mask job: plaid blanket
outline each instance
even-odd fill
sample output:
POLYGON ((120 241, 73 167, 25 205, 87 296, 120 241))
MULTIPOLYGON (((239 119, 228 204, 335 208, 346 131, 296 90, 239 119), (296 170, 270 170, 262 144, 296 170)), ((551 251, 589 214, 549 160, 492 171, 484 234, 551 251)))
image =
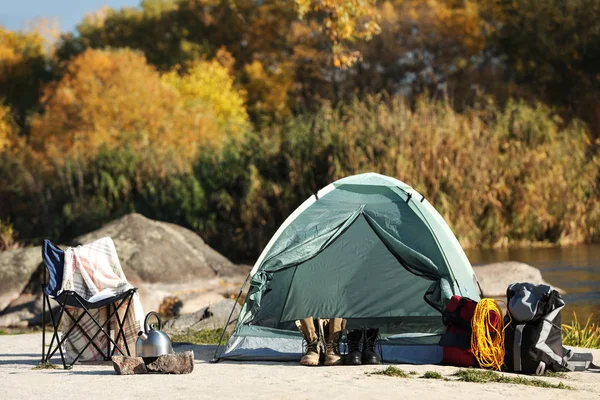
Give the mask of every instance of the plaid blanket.
MULTIPOLYGON (((105 296, 109 297, 118 295, 132 288, 124 275, 112 238, 106 237, 83 246, 70 247, 65 250, 65 257, 63 281, 60 293, 67 290, 74 291, 88 301, 93 302, 98 298, 105 296)), ((88 316, 84 316, 79 323, 82 329, 75 327, 65 342, 65 357, 72 361, 88 341, 82 330, 92 337, 98 331, 98 327, 88 316)), ((143 326, 144 314, 138 294, 135 292, 127 318, 124 322, 124 332, 131 355, 135 356, 135 344, 140 327, 143 326)), ((85 350, 79 360, 84 361, 103 360, 102 355, 91 343, 85 350)), ((114 317, 109 326, 113 339, 125 353, 125 348, 122 338, 116 338, 119 327, 114 317)), ((108 307, 104 307, 89 311, 102 326, 108 316, 108 307)), ((108 346, 108 340, 105 335, 99 334, 94 340, 95 344, 106 353, 108 346)), ((62 319, 62 328, 63 336, 71 327, 74 323, 69 316, 65 314, 62 319)), ((66 307, 76 319, 85 311, 76 307, 66 307)), ((127 305, 126 301, 118 311, 121 322, 127 305)))

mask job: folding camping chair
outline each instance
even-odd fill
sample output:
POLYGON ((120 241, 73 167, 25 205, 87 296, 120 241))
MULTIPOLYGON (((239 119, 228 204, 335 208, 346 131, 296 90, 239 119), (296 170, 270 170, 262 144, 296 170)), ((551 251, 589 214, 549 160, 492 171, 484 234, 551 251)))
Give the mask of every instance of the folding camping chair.
POLYGON ((132 288, 116 296, 109 297, 96 302, 89 302, 73 291, 64 291, 58 294, 62 286, 64 263, 64 252, 48 240, 44 240, 42 251, 42 256, 44 264, 42 288, 43 294, 43 301, 42 324, 43 328, 42 339, 42 363, 48 363, 58 349, 61 357, 64 369, 70 369, 79 359, 84 351, 91 345, 101 354, 104 360, 108 361, 117 351, 122 355, 131 355, 124 331, 124 322, 129 312, 133 297, 137 289, 132 288), (67 364, 63 350, 63 345, 75 328, 78 328, 82 335, 86 338, 87 342, 71 363, 67 364), (53 334, 48 348, 46 351, 46 329, 45 322, 46 306, 48 308, 53 328, 53 334), (59 326, 62 318, 66 315, 73 321, 73 325, 59 339, 59 326), (101 324, 89 311, 107 306, 107 319, 101 324), (88 316, 97 330, 92 336, 80 324, 83 316, 88 316), (102 350, 95 341, 99 335, 104 335, 107 340, 107 348, 102 350), (110 334, 110 323, 113 319, 119 327, 114 341, 110 334), (67 306, 76 307, 84 310, 79 316, 75 316, 68 310, 67 306), (118 311, 125 303, 127 307, 121 320, 118 311), (57 311, 53 311, 50 300, 56 301, 59 306, 57 311), (125 347, 125 353, 116 342, 121 337, 125 347))

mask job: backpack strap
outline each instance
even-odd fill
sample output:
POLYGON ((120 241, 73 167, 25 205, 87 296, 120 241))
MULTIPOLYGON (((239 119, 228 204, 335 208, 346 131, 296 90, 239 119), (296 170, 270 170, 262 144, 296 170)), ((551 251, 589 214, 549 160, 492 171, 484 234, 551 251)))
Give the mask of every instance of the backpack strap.
POLYGON ((585 371, 589 369, 594 369, 599 368, 593 364, 593 357, 592 353, 576 353, 571 350, 567 349, 563 347, 563 363, 566 369, 576 372, 585 371))

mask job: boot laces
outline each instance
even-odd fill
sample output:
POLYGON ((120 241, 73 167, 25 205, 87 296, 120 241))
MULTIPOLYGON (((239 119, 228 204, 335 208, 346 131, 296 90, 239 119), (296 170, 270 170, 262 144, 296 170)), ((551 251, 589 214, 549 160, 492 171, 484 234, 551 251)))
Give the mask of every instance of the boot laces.
POLYGON ((349 334, 347 334, 346 337, 347 342, 348 350, 349 353, 355 351, 360 352, 360 346, 362 339, 362 334, 355 340, 351 339, 349 334))
POLYGON ((320 342, 318 339, 311 343, 310 343, 305 339, 307 338, 303 338, 302 345, 304 353, 306 353, 309 351, 317 352, 320 346, 320 342))
POLYGON ((339 338, 338 340, 326 341, 325 344, 325 348, 327 352, 332 351, 336 354, 340 355, 339 344, 339 338))
POLYGON ((383 363, 383 354, 381 340, 381 335, 378 330, 377 335, 372 335, 368 338, 365 331, 365 343, 366 349, 367 351, 371 351, 375 353, 378 353, 380 359, 383 363))

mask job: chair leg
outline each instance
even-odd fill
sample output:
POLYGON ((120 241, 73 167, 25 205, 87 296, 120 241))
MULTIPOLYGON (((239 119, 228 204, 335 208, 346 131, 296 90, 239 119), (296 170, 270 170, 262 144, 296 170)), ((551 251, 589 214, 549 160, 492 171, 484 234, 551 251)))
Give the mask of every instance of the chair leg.
MULTIPOLYGON (((110 313, 111 304, 108 304, 106 308, 106 319, 108 324, 107 329, 107 333, 110 337, 111 331, 111 325, 112 325, 109 317, 110 313)), ((111 344, 109 340, 107 340, 107 352, 105 357, 104 358, 105 362, 110 360, 111 350, 111 344)))
MULTIPOLYGON (((57 340, 58 344, 50 354, 49 359, 53 356, 57 349, 59 350, 63 359, 63 365, 65 369, 70 369, 76 361, 76 358, 70 365, 66 365, 62 351, 62 347, 73 331, 78 328, 81 332, 94 346, 99 353, 103 354, 102 350, 100 350, 96 343, 92 340, 85 330, 81 327, 80 323, 82 319, 86 316, 86 313, 81 313, 76 319, 67 308, 65 300, 65 304, 61 304, 61 318, 57 319, 60 323, 63 314, 67 314, 73 323, 69 328, 65 334, 63 335, 62 339, 58 340, 58 333, 57 336, 57 340)), ((55 330, 58 332, 58 323, 57 321, 55 330)))
MULTIPOLYGON (((99 334, 102 333, 106 334, 104 327, 105 324, 99 325, 95 319, 89 313, 87 309, 84 309, 85 313, 80 316, 88 315, 92 321, 96 323, 99 327, 99 328, 94 335, 90 337, 81 326, 77 324, 77 326, 82 333, 86 337, 87 341, 84 347, 80 349, 78 354, 72 362, 72 365, 76 363, 87 348, 91 345, 105 358, 106 358, 104 353, 98 346, 94 341, 99 334)), ((72 319, 74 319, 68 311, 67 312, 72 319)))
MULTIPOLYGON (((84 348, 84 351, 90 344, 103 356, 101 357, 106 358, 104 351, 99 348, 98 344, 94 341, 98 334, 102 332, 106 334, 104 330, 104 325, 100 326, 95 319, 89 312, 90 311, 84 308, 82 314, 80 314, 76 321, 74 316, 68 310, 64 310, 67 314, 74 322, 73 326, 70 328, 77 328, 81 333, 88 341, 88 342, 84 348), (100 328, 97 332, 97 334, 92 337, 86 332, 80 324, 80 322, 86 315, 100 328)), ((65 335, 67 337, 69 336, 65 335)))
POLYGON ((42 284, 42 294, 43 298, 42 301, 43 305, 42 316, 42 339, 41 364, 44 364, 45 352, 46 352, 45 347, 45 320, 46 304, 45 299, 46 295, 44 291, 44 284, 42 284))
MULTIPOLYGON (((127 355, 131 357, 131 353, 127 341, 124 330, 124 325, 129 312, 133 297, 135 292, 133 292, 123 300, 128 300, 127 306, 123 315, 123 321, 119 318, 118 311, 115 316, 119 328, 116 337, 118 343, 119 338, 123 341, 127 355)), ((125 355, 120 347, 114 347, 113 350, 113 356, 116 349, 120 350, 122 355, 125 355)), ((120 304, 118 308, 122 307, 120 304)))
MULTIPOLYGON (((118 347, 117 345, 107 332, 105 330, 105 326, 112 318, 118 309, 124 302, 126 298, 122 300, 118 307, 116 307, 110 315, 107 321, 101 324, 89 313, 89 311, 81 302, 76 296, 75 298, 89 318, 96 325, 98 329, 96 333, 90 338, 88 334, 80 327, 80 329, 84 335, 88 339, 88 343, 83 347, 73 362, 73 364, 79 359, 85 350, 91 344, 95 347, 104 358, 106 358, 102 350, 99 349, 94 341, 97 336, 102 332, 106 337, 113 345, 118 347)), ((70 314, 67 309, 67 314, 71 315, 70 314)), ((122 351, 120 352, 124 355, 122 351)))
POLYGON ((60 353, 64 369, 71 369, 91 344, 105 360, 110 360, 110 358, 117 350, 122 356, 126 354, 110 335, 110 329, 113 317, 116 319, 118 330, 115 338, 117 341, 122 338, 127 355, 131 355, 125 334, 125 325, 126 319, 131 307, 133 296, 136 292, 131 292, 118 303, 109 304, 106 309, 107 315, 107 319, 101 325, 97 320, 77 297, 74 297, 82 311, 81 314, 76 317, 69 311, 66 298, 62 303, 59 301, 60 309, 58 320, 55 316, 52 310, 49 298, 45 296, 44 301, 44 306, 48 305, 54 331, 47 353, 45 350, 45 326, 43 327, 44 337, 42 341, 42 361, 48 362, 58 349, 60 353), (67 366, 62 346, 77 327, 82 335, 87 339, 87 343, 78 353, 73 361, 67 366), (97 330, 93 336, 89 335, 80 323, 86 315, 96 325, 97 330), (65 314, 71 319, 72 325, 60 339, 59 337, 59 325, 65 314), (95 340, 101 333, 104 334, 107 340, 107 353, 101 350, 95 340), (122 322, 118 312, 127 301, 127 303, 122 322), (54 347, 55 339, 57 345, 54 347))
MULTIPOLYGON (((64 342, 64 339, 61 341, 58 336, 58 331, 60 322, 64 313, 66 305, 63 303, 59 303, 60 307, 60 313, 58 319, 55 318, 51 306, 49 297, 45 296, 45 300, 47 303, 50 314, 54 332, 46 355, 45 362, 50 362, 50 360, 58 348, 60 354, 64 369, 69 369, 66 363, 62 349, 62 342, 64 342), (54 340, 56 340, 57 344, 55 348, 53 349, 54 340)), ((69 331, 66 336, 64 337, 68 336, 69 331)))

